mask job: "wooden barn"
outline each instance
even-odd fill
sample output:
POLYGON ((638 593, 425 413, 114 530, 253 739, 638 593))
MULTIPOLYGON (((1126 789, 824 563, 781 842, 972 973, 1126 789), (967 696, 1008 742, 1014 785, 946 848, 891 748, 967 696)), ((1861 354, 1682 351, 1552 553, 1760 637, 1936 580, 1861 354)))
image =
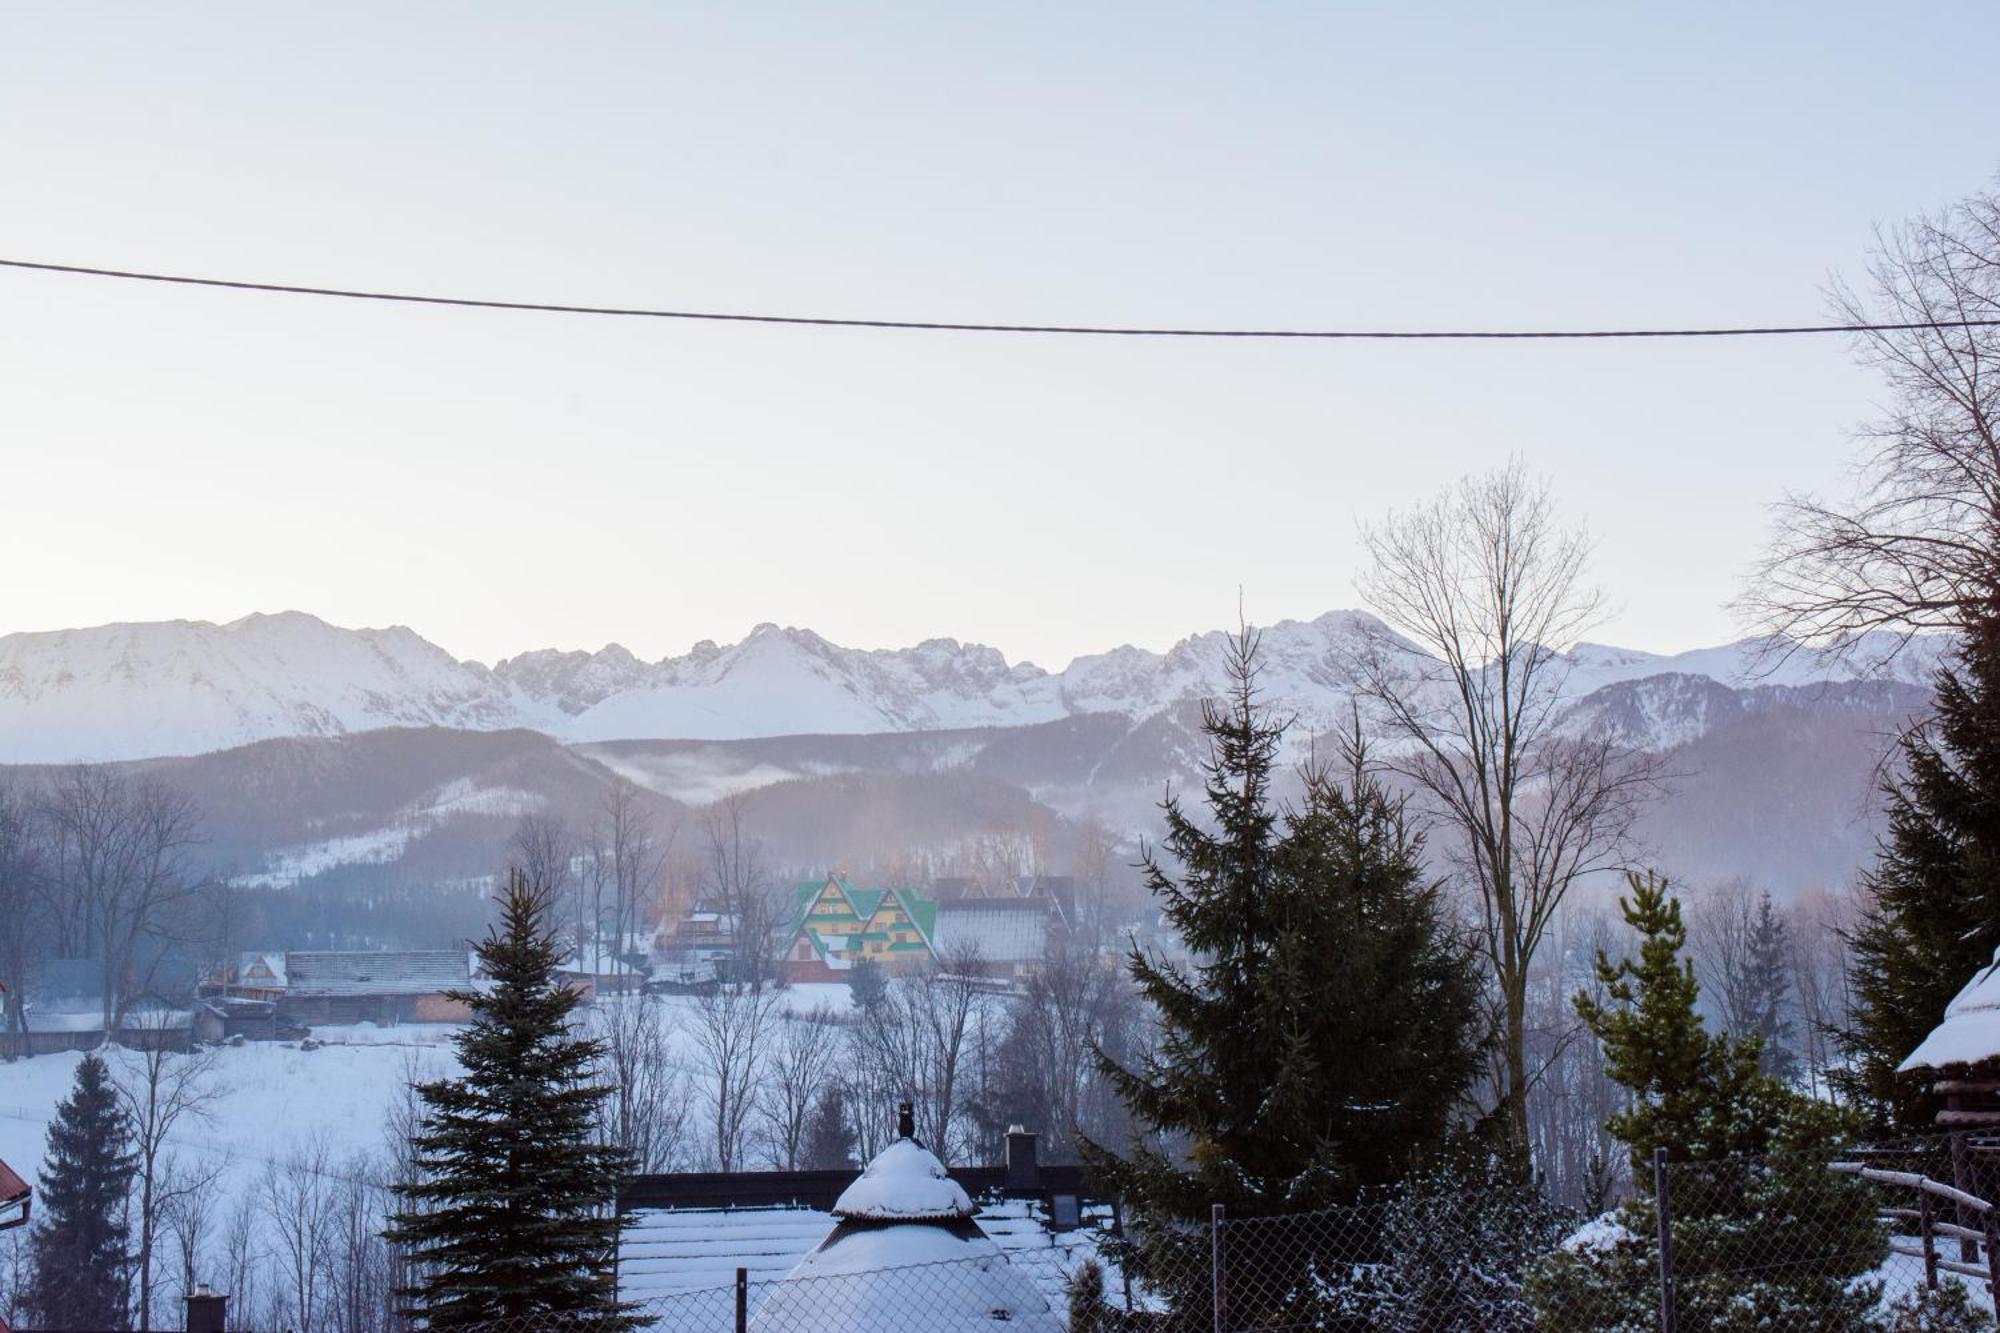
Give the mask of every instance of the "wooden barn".
POLYGON ((365 1022, 462 1022, 470 1017, 469 1006, 447 992, 466 992, 472 983, 470 956, 463 950, 413 950, 409 951, 292 951, 285 954, 286 987, 276 1002, 276 1020, 281 1024, 333 1024, 365 1022))

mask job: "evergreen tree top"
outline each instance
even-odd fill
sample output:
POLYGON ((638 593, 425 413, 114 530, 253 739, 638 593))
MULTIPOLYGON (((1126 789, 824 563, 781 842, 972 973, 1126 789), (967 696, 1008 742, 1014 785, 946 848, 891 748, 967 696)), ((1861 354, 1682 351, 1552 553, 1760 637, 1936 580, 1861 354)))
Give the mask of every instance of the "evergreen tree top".
POLYGON ((418 1178, 394 1187, 404 1204, 387 1236, 406 1248, 422 1281, 402 1293, 412 1301, 409 1312, 432 1328, 457 1328, 499 1320, 562 1316, 565 1325, 615 1330, 634 1326, 629 1309, 616 1300, 616 1238, 626 1219, 615 1210, 616 1194, 630 1161, 622 1150, 601 1141, 600 1109, 612 1090, 595 1079, 602 1044, 577 1035, 570 1018, 581 999, 556 976, 560 953, 548 919, 547 894, 518 872, 510 874, 497 922, 477 950, 489 986, 459 995, 472 1008, 472 1019, 456 1039, 463 1075, 418 1085, 424 1113, 412 1143, 418 1178))

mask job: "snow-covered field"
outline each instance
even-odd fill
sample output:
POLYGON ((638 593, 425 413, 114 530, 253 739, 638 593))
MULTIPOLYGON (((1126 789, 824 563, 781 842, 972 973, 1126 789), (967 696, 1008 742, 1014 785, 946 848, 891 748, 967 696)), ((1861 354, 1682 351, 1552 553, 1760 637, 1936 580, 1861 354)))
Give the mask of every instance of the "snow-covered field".
MULTIPOLYGON (((176 1133, 173 1149, 203 1160, 230 1163, 231 1185, 244 1187, 265 1168, 317 1139, 337 1162, 383 1150, 386 1117, 410 1077, 431 1078, 457 1072, 451 1039, 459 1028, 448 1024, 358 1025, 314 1028, 318 1049, 306 1050, 298 1043, 250 1043, 217 1049, 219 1088, 208 1124, 191 1123, 176 1133)), ((62 1053, 0 1063, 0 1157, 31 1181, 40 1172, 47 1126, 59 1102, 68 1095, 80 1053, 62 1053)), ((824 1005, 838 1012, 851 1008, 851 989, 839 983, 795 985, 780 993, 783 1008, 802 1015, 824 1005)), ((694 1056, 687 1012, 696 1001, 685 997, 660 997, 644 1001, 664 1006, 677 1054, 687 1063, 694 1056)), ((132 1058, 116 1048, 109 1053, 114 1062, 132 1058)))
MULTIPOLYGON (((186 1121, 173 1135, 170 1148, 190 1160, 228 1166, 230 1196, 234 1196, 266 1168, 315 1140, 323 1141, 335 1162, 383 1150, 386 1114, 408 1076, 436 1077, 456 1070, 449 1025, 405 1025, 381 1030, 370 1026, 319 1029, 315 1035, 327 1044, 310 1051, 295 1043, 252 1043, 218 1050, 219 1095, 213 1099, 207 1122, 186 1121)), ((0 1064, 0 1156, 30 1181, 40 1172, 48 1125, 70 1090, 80 1053, 60 1053, 0 1064)), ((134 1058, 116 1048, 107 1053, 114 1066, 134 1058)))

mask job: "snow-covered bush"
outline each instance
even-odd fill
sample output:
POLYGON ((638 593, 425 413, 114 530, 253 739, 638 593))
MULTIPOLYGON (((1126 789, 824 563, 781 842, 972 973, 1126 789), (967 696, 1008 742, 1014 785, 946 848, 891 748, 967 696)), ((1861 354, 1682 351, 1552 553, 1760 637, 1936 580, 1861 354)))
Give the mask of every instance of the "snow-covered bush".
POLYGON ((1576 1214, 1511 1181, 1498 1162, 1477 1159, 1408 1180, 1382 1212, 1378 1259, 1357 1274, 1357 1292, 1370 1328, 1391 1331, 1472 1328, 1498 1333, 1532 1327, 1533 1312, 1523 1288, 1529 1271, 1579 1222, 1576 1214))
MULTIPOLYGON (((1882 1283, 1866 1276, 1887 1256, 1886 1240, 1874 1217, 1873 1196, 1858 1181, 1828 1172, 1818 1156, 1778 1157, 1684 1164, 1675 1170, 1669 1193, 1677 1310, 1681 1326, 1723 1332, 1793 1327, 1858 1333, 1879 1328, 1882 1283)), ((1655 1328, 1659 1310, 1658 1217, 1654 1200, 1641 1197, 1574 1235, 1538 1266, 1529 1286, 1539 1327, 1655 1328)))
POLYGON ((1882 1309, 1880 1327, 1884 1333, 1991 1333, 1995 1326, 1993 1318, 1975 1304, 1964 1286, 1947 1280, 1935 1290, 1920 1288, 1888 1304, 1882 1309))

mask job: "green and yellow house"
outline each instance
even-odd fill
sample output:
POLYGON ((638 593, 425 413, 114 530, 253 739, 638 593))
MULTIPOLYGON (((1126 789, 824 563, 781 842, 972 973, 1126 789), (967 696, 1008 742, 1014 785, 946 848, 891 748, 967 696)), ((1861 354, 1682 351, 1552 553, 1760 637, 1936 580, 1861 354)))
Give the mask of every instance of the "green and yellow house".
POLYGON ((781 973, 790 981, 841 980, 856 961, 866 958, 892 970, 931 959, 938 904, 911 889, 861 889, 837 874, 823 879, 795 884, 794 928, 781 960, 781 973))

